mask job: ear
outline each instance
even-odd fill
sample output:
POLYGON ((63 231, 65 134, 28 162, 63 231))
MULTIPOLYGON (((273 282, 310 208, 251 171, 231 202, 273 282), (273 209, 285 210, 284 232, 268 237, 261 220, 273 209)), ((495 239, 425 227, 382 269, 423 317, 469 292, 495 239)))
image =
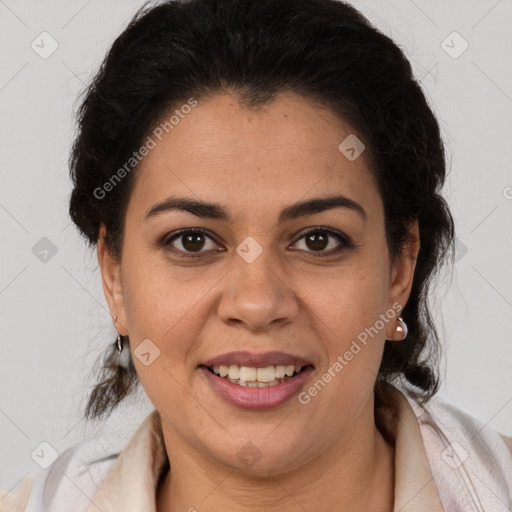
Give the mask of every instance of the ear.
MULTIPOLYGON (((416 263, 420 247, 419 228, 417 218, 408 227, 409 232, 401 254, 397 256, 391 270, 390 292, 389 299, 389 309, 396 303, 400 304, 400 311, 404 308, 408 300, 412 286, 416 263)), ((392 340, 396 333, 395 331, 390 331, 387 335, 387 339, 392 340)), ((394 328, 394 322, 388 328, 394 328)))
POLYGON ((105 241, 106 229, 102 223, 100 230, 97 246, 97 255, 100 268, 104 293, 112 318, 117 317, 116 321, 119 333, 124 336, 128 334, 126 315, 121 277, 121 266, 111 254, 106 245, 105 241))

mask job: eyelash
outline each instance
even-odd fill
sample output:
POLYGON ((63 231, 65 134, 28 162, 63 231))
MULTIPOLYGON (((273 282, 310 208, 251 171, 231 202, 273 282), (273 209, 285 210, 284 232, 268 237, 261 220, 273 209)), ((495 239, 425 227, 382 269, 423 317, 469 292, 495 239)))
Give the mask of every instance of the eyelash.
MULTIPOLYGON (((301 235, 294 244, 311 234, 320 232, 336 239, 340 244, 340 246, 329 251, 306 251, 309 252, 316 253, 321 256, 319 257, 336 255, 347 249, 354 247, 354 245, 347 236, 324 227, 319 226, 309 230, 301 235)), ((188 252, 177 249, 171 246, 171 242, 187 234, 195 234, 200 233, 214 241, 207 231, 201 228, 186 228, 176 232, 169 237, 165 237, 160 243, 160 245, 174 252, 178 252, 180 258, 197 258, 202 256, 202 254, 209 251, 188 252)))

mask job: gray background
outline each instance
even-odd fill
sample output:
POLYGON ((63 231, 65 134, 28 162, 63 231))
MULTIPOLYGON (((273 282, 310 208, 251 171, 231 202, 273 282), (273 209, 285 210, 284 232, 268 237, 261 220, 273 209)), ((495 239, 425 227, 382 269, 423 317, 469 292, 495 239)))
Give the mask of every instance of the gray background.
MULTIPOLYGON (((70 185, 66 163, 73 134, 73 113, 78 104, 78 95, 110 45, 142 2, 133 0, 45 1, 0 0, 0 174, 0 224, 2 243, 0 262, 0 340, 0 489, 10 490, 25 476, 34 475, 40 468, 30 455, 45 441, 59 453, 85 437, 111 432, 121 447, 152 407, 144 393, 131 399, 103 425, 87 424, 81 419, 86 397, 92 385, 91 371, 106 343, 114 342, 115 334, 103 295, 95 253, 89 253, 66 216, 70 185), (48 58, 42 58, 31 46, 33 41, 41 47, 41 32, 47 31, 59 46, 48 58)), ((442 125, 450 172, 445 192, 455 218, 458 242, 457 260, 450 283, 448 272, 431 298, 446 352, 443 386, 439 395, 500 431, 512 435, 512 340, 509 327, 512 316, 512 156, 511 129, 512 103, 511 33, 512 0, 444 1, 381 0, 352 3, 404 48, 442 125), (466 40, 469 46, 462 54, 466 40)), ((50 39, 45 39, 44 48, 50 49, 50 39)))

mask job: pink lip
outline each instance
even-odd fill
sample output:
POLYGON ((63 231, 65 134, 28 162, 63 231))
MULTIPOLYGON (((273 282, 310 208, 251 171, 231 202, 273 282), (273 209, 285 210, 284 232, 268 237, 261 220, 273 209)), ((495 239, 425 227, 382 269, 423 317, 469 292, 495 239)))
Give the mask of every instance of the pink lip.
POLYGON ((205 367, 201 365, 200 369, 214 389, 221 397, 229 403, 238 407, 246 409, 262 409, 275 407, 287 401, 301 389, 307 379, 314 369, 312 366, 308 366, 299 374, 279 384, 270 387, 262 388, 254 387, 250 388, 231 383, 226 379, 216 375, 205 367))
POLYGON ((306 360, 296 355, 275 351, 271 351, 259 354, 251 353, 247 351, 234 351, 217 356, 202 363, 201 365, 208 366, 218 366, 223 365, 227 366, 234 365, 252 367, 261 367, 283 365, 299 365, 301 366, 312 365, 311 361, 306 360))

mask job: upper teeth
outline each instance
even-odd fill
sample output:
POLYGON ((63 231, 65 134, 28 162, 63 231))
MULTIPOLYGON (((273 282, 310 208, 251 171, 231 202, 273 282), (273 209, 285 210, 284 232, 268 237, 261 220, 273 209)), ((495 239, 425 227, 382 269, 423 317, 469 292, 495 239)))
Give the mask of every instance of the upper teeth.
POLYGON ((223 377, 229 376, 228 377, 234 380, 239 379, 248 382, 271 382, 277 379, 287 376, 291 377, 295 372, 299 373, 303 366, 298 365, 286 365, 269 366, 260 368, 233 365, 227 366, 222 365, 218 366, 213 366, 213 372, 223 377))

